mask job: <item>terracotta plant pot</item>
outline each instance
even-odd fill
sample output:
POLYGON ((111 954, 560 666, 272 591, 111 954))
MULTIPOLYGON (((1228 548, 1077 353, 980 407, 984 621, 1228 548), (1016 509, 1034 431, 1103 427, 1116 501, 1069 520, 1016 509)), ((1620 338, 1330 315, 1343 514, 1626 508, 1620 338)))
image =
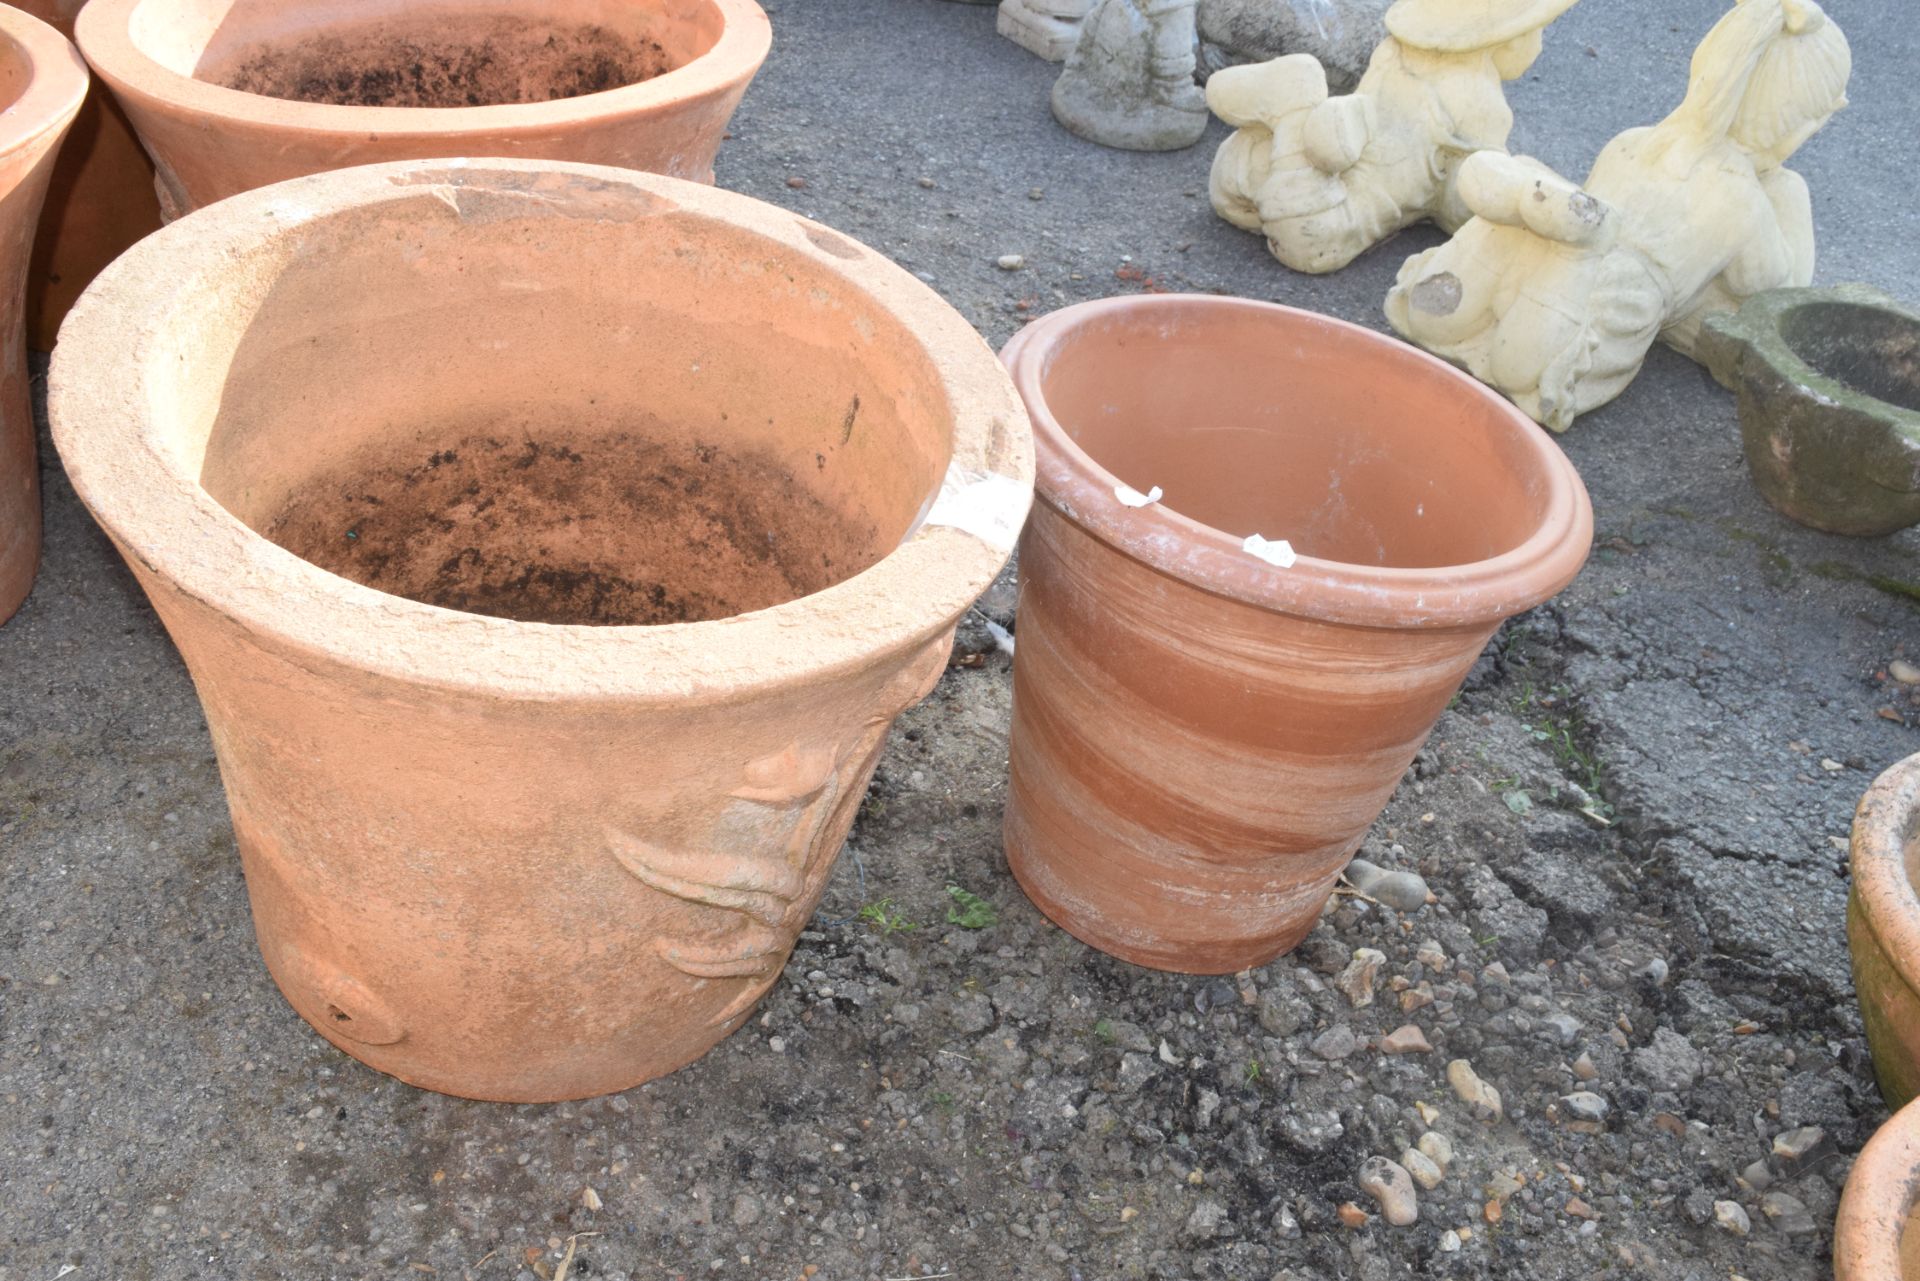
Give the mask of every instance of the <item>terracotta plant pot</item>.
POLYGON ((1920 1281, 1920 1102, 1903 1108, 1876 1133, 1855 1161, 1842 1195, 1835 1229, 1834 1258, 1836 1281, 1920 1281))
POLYGON ((25 295, 34 236, 57 151, 85 96, 88 83, 85 67, 71 45, 52 27, 16 9, 0 5, 0 307, 0 474, 0 624, 12 616, 30 591, 38 564, 41 540, 41 518, 35 434, 25 353, 25 295))
POLYGON ((1862 798, 1854 818, 1850 855, 1852 878, 1847 921, 1854 982, 1882 1095, 1890 1107, 1900 1109, 1920 1094, 1920 892, 1916 892, 1916 874, 1920 872, 1920 754, 1886 769, 1862 798))
POLYGON ((1589 550, 1592 516, 1583 483, 1553 443, 1512 406, 1463 374, 1411 348, 1356 326, 1271 304, 1164 294, 1070 306, 1027 327, 1002 353, 1035 424, 1039 500, 1023 537, 1006 846, 1013 873, 1040 910, 1085 942, 1142 966, 1218 974, 1264 963, 1298 942, 1449 700, 1502 619, 1541 603, 1573 579, 1589 550), (1285 569, 1248 550, 1250 535, 1290 542, 1299 559, 1285 569))
MULTIPOLYGON (((100 269, 130 245, 161 225, 152 165, 110 93, 103 90, 89 94, 62 147, 53 172, 35 243, 28 286, 28 344, 36 350, 51 350, 59 325, 72 303, 100 269)), ((14 4, 72 38, 74 19, 85 0, 13 0, 14 4)))
POLYGON ((97 75, 111 87, 158 166, 162 203, 169 218, 234 194, 285 179, 360 164, 435 157, 508 156, 607 164, 707 182, 726 124, 771 45, 767 17, 752 0, 550 0, 535 7, 509 0, 91 0, 77 22, 77 39, 97 75))
POLYGON ((77 303, 54 359, 49 400, 55 438, 76 489, 127 558, 193 673, 219 757, 266 964, 297 1011, 344 1051, 410 1082, 460 1095, 521 1102, 587 1096, 628 1087, 691 1061, 748 1017, 816 905, 893 718, 940 678, 956 622, 1005 562, 1031 495, 1031 444, 1023 412, 991 350, 933 291, 851 239, 747 198, 663 177, 550 161, 474 160, 355 168, 261 189, 186 217, 124 254, 77 303))

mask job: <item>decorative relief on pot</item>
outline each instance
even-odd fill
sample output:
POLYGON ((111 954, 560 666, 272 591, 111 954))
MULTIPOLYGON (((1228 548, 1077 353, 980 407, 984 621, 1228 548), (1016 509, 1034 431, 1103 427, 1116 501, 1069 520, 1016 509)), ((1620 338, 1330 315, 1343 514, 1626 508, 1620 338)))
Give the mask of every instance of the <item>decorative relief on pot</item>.
POLYGON ((749 763, 707 839, 675 846, 610 826, 607 843, 623 868, 650 888, 703 909, 705 930, 657 939, 654 950, 670 966, 700 981, 748 980, 743 988, 710 1022, 721 1027, 744 1015, 775 980, 803 923, 819 898, 894 718, 932 690, 944 668, 951 641, 945 635, 882 691, 876 710, 849 744, 839 748, 795 742, 749 763))

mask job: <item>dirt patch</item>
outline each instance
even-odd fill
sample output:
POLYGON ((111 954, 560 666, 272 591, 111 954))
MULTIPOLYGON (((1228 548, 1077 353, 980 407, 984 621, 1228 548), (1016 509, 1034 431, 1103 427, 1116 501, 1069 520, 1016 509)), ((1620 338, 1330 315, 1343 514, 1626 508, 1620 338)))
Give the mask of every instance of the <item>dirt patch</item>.
POLYGON ((703 621, 766 608, 822 589, 871 565, 884 553, 873 525, 851 520, 796 484, 790 475, 764 458, 733 455, 707 445, 664 444, 634 435, 598 436, 579 442, 475 435, 422 456, 419 448, 361 460, 347 472, 312 482, 260 530, 264 536, 321 568, 384 592, 451 609, 525 621, 564 624, 637 625, 703 621))
POLYGON ((444 33, 416 25, 397 29, 391 25, 316 36, 295 43, 254 46, 219 66, 201 69, 201 78, 247 93, 312 103, 355 106, 448 108, 535 103, 596 93, 644 81, 672 69, 672 62, 659 43, 620 35, 596 24, 564 27, 512 18, 463 22, 457 32, 444 33))

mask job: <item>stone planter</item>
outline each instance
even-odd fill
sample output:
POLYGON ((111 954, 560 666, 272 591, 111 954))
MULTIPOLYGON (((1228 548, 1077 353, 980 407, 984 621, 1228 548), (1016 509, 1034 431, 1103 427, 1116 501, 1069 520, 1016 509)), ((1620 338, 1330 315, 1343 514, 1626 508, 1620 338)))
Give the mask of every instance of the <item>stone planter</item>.
POLYGON ((968 324, 921 283, 847 237, 747 198, 657 176, 549 161, 470 160, 351 169, 283 183, 205 209, 148 238, 101 275, 68 319, 50 378, 53 432, 75 487, 127 558, 193 673, 218 753, 266 964, 296 1010, 342 1050, 412 1083, 472 1097, 533 1102, 615 1091, 687 1064, 746 1019, 816 905, 893 718, 940 678, 956 621, 1002 568, 1031 495, 1031 439, 1006 375, 968 324))
POLYGON ((1573 579, 1589 550, 1592 516, 1582 482, 1554 444, 1506 401, 1443 363, 1376 333, 1310 313, 1243 300, 1164 294, 1070 306, 1027 327, 1003 353, 1035 424, 1038 500, 1023 539, 1006 846, 1013 873, 1045 914, 1091 945, 1143 966, 1217 974, 1266 963, 1310 930, 1335 880, 1500 621, 1543 602, 1573 579))
POLYGON ((1886 769, 1862 798, 1854 818, 1850 857, 1852 878, 1847 921, 1854 982, 1882 1095, 1897 1110, 1920 1094, 1920 896, 1915 885, 1916 860, 1920 852, 1920 754, 1886 769))
MULTIPOLYGON (((28 285, 27 341, 35 350, 50 351, 67 309, 99 270, 126 248, 161 225, 152 165, 111 94, 103 89, 89 94, 73 125, 54 168, 35 243, 28 285)), ((13 0, 14 4, 72 38, 74 19, 85 0, 13 0)))
POLYGON ((1746 458, 1756 486, 1774 508, 1806 526, 1855 537, 1886 535, 1920 522, 1920 314, 1863 284, 1828 288, 1784 289, 1756 295, 1734 313, 1709 316, 1700 341, 1700 356, 1721 383, 1737 393, 1746 458))
POLYGON ((35 434, 25 353, 26 287, 35 232, 58 149, 86 94, 89 80, 79 56, 57 30, 15 8, 0 5, 0 307, 0 472, 0 624, 12 616, 30 591, 38 565, 41 540, 41 518, 35 434))
POLYGON ((1833 1249, 1836 1281, 1920 1281, 1920 1168, 1920 1103, 1904 1107, 1875 1134, 1855 1161, 1840 1202, 1833 1249))
POLYGON ((232 194, 304 174, 383 161, 473 155, 547 158, 614 165, 707 182, 726 124, 771 44, 767 17, 752 0, 556 0, 534 7, 495 0, 92 0, 77 22, 77 40, 97 74, 111 87, 158 166, 161 201, 169 218, 232 194))

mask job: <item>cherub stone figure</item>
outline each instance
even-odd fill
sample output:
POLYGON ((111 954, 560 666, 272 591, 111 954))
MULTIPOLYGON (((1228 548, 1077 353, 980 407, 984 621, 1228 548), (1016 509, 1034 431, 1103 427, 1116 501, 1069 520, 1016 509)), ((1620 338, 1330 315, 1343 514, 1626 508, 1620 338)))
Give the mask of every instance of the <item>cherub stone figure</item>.
POLYGON ((1176 150, 1196 143, 1207 124, 1207 105, 1194 79, 1196 68, 1195 0, 1098 0, 1082 23, 1078 41, 1052 93, 1052 110, 1059 122, 1078 136, 1112 147, 1148 151, 1176 150))
POLYGON ((1274 257, 1296 270, 1318 274, 1340 269, 1378 241, 1411 224, 1430 218, 1451 232, 1470 216, 1455 190, 1455 177, 1465 157, 1485 148, 1504 150, 1513 122, 1501 83, 1523 75, 1542 50, 1542 30, 1576 0, 1399 0, 1385 14, 1388 37, 1380 43, 1353 94, 1329 98, 1325 72, 1312 56, 1297 53, 1260 64, 1217 71, 1208 81, 1205 98, 1214 113, 1238 129, 1216 153, 1210 184, 1214 208, 1224 219, 1246 229, 1264 232, 1274 257))
POLYGON ((1660 124, 1622 132, 1604 150, 1581 188, 1536 162, 1487 152, 1470 159, 1460 173, 1459 190, 1474 217, 1446 244, 1408 259, 1386 302, 1387 317, 1398 331, 1504 392, 1539 422, 1557 431, 1625 390, 1656 337, 1693 356, 1703 319, 1761 291, 1811 282, 1815 244, 1807 186, 1784 162, 1844 104, 1852 57, 1843 33, 1812 0, 1738 0, 1695 51, 1686 100, 1660 124))

